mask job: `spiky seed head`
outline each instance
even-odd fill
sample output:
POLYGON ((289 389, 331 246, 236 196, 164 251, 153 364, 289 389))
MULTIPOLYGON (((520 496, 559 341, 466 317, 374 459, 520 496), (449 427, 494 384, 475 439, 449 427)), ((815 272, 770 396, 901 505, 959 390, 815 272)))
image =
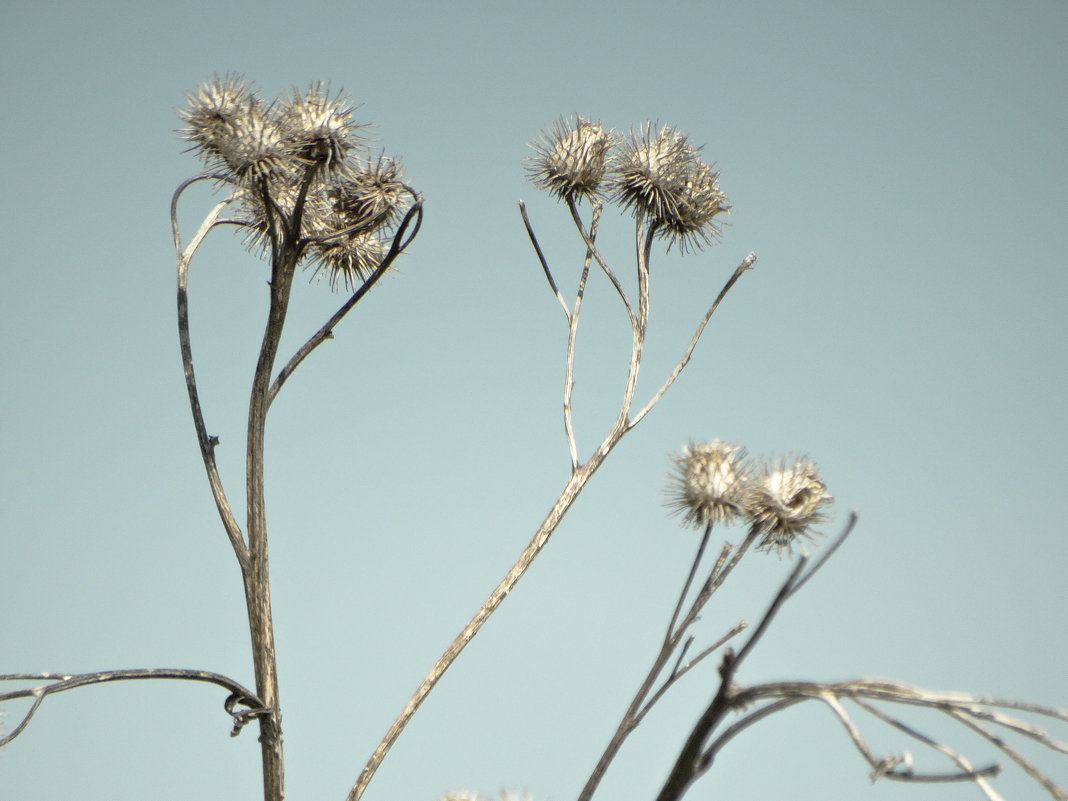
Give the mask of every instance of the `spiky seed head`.
POLYGON ((326 274, 332 288, 337 289, 341 286, 350 291, 359 283, 366 279, 380 266, 388 251, 387 243, 372 234, 362 233, 352 233, 313 243, 311 251, 315 266, 315 275, 326 274))
POLYGON ((338 229, 354 227, 361 232, 372 232, 395 221, 410 196, 403 180, 401 165, 398 161, 381 156, 376 161, 352 169, 348 176, 334 183, 327 191, 337 218, 338 229))
POLYGON ((229 74, 222 78, 215 77, 210 81, 200 85, 194 93, 188 94, 186 106, 178 112, 181 119, 187 123, 187 127, 178 130, 179 135, 192 145, 191 149, 208 163, 217 162, 222 159, 222 151, 240 126, 240 118, 247 113, 250 104, 258 103, 255 93, 250 85, 239 75, 229 74))
POLYGON ((632 130, 629 139, 623 145, 613 167, 610 184, 612 191, 611 199, 637 216, 645 217, 658 228, 658 236, 679 244, 682 249, 696 249, 714 242, 720 230, 713 218, 730 210, 728 199, 718 186, 718 173, 700 158, 700 148, 690 145, 686 136, 671 126, 656 128, 649 122, 636 131, 632 130))
POLYGON ((718 185, 719 174, 707 163, 699 160, 693 167, 692 173, 680 185, 674 214, 668 215, 659 220, 658 236, 669 240, 669 245, 677 243, 682 251, 697 250, 706 245, 714 244, 721 232, 715 217, 730 210, 729 201, 718 185))
POLYGON ((347 95, 341 94, 331 97, 328 88, 322 82, 313 84, 305 93, 295 92, 279 106, 277 114, 278 122, 293 153, 307 165, 315 165, 324 173, 338 175, 345 171, 347 155, 359 146, 361 140, 355 133, 361 127, 354 122, 351 102, 347 95))
POLYGON ((604 129, 601 123, 576 115, 572 121, 561 117, 538 139, 529 144, 536 154, 529 158, 527 165, 528 177, 536 187, 564 200, 585 198, 592 200, 599 196, 600 187, 606 171, 606 160, 614 140, 613 131, 604 129))
POLYGON ((833 502, 815 463, 803 457, 785 457, 776 462, 766 462, 751 484, 747 504, 753 529, 762 538, 759 547, 763 549, 789 550, 801 538, 811 539, 813 535, 812 526, 827 519, 824 508, 833 502))
POLYGON ((744 514, 747 495, 748 469, 745 449, 740 446, 716 440, 699 444, 691 443, 673 457, 675 471, 669 475, 668 505, 674 513, 683 515, 683 524, 697 528, 712 524, 730 523, 744 514))

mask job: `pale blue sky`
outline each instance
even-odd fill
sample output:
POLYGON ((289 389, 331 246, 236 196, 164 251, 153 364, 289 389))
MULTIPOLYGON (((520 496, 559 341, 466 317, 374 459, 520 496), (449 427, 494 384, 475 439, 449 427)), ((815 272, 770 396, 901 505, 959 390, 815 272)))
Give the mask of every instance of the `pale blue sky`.
MULTIPOLYGON (((696 256, 655 260, 652 334, 640 392, 650 392, 677 358, 707 303, 747 251, 761 258, 723 304, 688 370, 653 414, 615 451, 523 582, 441 684, 394 749, 365 798, 434 801, 447 789, 524 790, 549 801, 574 798, 648 665, 695 543, 661 506, 669 454, 693 437, 738 440, 755 452, 805 451, 820 464, 837 502, 833 529, 855 507, 861 525, 821 576, 788 606, 739 680, 885 675, 940 689, 966 689, 1068 706, 1064 503, 1068 442, 1068 227, 1063 220, 1068 179, 1068 6, 1062 2, 702 2, 192 3, 187 4, 8 2, 0 16, 0 81, 3 85, 0 330, 0 583, 5 599, 0 672, 173 666, 215 670, 252 684, 239 576, 204 480, 184 390, 174 323, 174 269, 167 212, 174 186, 200 168, 173 133, 184 92, 216 73, 243 72, 269 96, 322 79, 352 92, 386 152, 399 155, 427 201, 424 231, 400 265, 285 386, 268 424, 269 513, 290 799, 341 799, 408 694, 525 544, 567 476, 560 413, 564 323, 526 240, 514 203, 525 198, 563 285, 581 252, 560 208, 524 181, 525 144, 560 114, 585 113, 621 130, 650 118, 676 125, 704 145, 735 208, 720 245, 696 256)), ((0 754, 0 800, 256 798, 260 788, 254 731, 231 741, 220 689, 147 682, 86 689, 49 699, 28 731, 0 754)), ((868 783, 866 769, 824 709, 795 709, 735 740, 691 799, 976 799, 975 788, 868 783)), ((241 497, 244 406, 264 313, 266 271, 227 232, 192 267, 193 340, 204 405, 232 498, 241 497)), ((623 749, 598 798, 650 799, 715 684, 712 664, 678 688, 623 749)), ((589 291, 576 397, 580 444, 588 451, 609 424, 624 375, 628 333, 603 281, 589 291)), ((708 639, 764 608, 790 564, 753 554, 706 614, 699 632, 708 639)), ((285 351, 304 341, 339 301, 325 285, 298 284, 285 351)), ((1012 767, 998 782, 1007 799, 1040 797, 1012 767)), ((182 217, 190 227, 212 200, 206 192, 189 198, 182 217)), ((612 254, 626 261, 628 225, 618 222, 612 254)), ((1041 754, 1042 763, 1068 783, 1066 761, 1041 754)), ((989 754, 962 733, 955 741, 980 761, 989 754)))

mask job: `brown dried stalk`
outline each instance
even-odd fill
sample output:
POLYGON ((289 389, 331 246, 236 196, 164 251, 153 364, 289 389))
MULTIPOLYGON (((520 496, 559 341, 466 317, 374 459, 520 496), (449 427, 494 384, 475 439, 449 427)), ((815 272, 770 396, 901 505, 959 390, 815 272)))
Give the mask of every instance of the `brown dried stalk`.
POLYGON ((710 769, 719 751, 732 739, 758 721, 804 701, 819 701, 830 709, 871 769, 871 778, 923 783, 972 781, 989 801, 1003 801, 988 780, 1000 772, 1000 765, 993 764, 977 768, 956 749, 925 734, 881 709, 876 703, 923 708, 940 712, 983 736, 1016 763, 1057 801, 1068 801, 1068 794, 1004 739, 998 729, 1020 735, 1055 752, 1068 754, 1068 743, 1058 741, 1033 723, 1004 713, 1008 708, 1068 723, 1068 710, 1018 701, 957 692, 936 692, 885 679, 862 679, 831 683, 798 681, 766 683, 743 688, 734 683, 737 669, 759 640, 782 605, 799 590, 826 561, 853 527, 855 515, 843 534, 812 568, 805 572, 806 558, 800 559, 748 641, 737 655, 727 649, 720 667, 720 687, 690 733, 658 797, 658 801, 678 801, 699 777, 710 769), (938 773, 921 773, 914 770, 909 752, 880 756, 871 748, 845 706, 845 700, 952 761, 957 770, 938 773), (730 715, 739 713, 743 716, 714 736, 715 731, 730 715))
POLYGON ((722 299, 742 274, 754 265, 756 256, 749 254, 736 269, 707 312, 684 355, 667 381, 635 418, 630 417, 649 321, 648 277, 650 248, 655 228, 646 232, 641 218, 636 227, 637 261, 639 301, 637 314, 622 285, 596 247, 596 225, 600 215, 600 206, 594 206, 593 222, 588 230, 583 222, 573 199, 567 199, 573 221, 586 247, 584 264, 573 306, 569 307, 561 293, 531 225, 524 203, 518 204, 523 221, 551 290, 563 307, 568 326, 564 396, 564 427, 571 459, 571 473, 555 502, 525 548, 479 609, 433 665, 374 750, 347 796, 347 801, 358 801, 388 752, 430 691, 522 577, 545 545, 578 495, 615 446, 655 404, 685 366, 706 324, 722 299), (571 402, 574 379, 575 340, 591 259, 595 261, 614 287, 631 323, 632 343, 627 379, 617 419, 586 461, 580 462, 575 438, 571 402))

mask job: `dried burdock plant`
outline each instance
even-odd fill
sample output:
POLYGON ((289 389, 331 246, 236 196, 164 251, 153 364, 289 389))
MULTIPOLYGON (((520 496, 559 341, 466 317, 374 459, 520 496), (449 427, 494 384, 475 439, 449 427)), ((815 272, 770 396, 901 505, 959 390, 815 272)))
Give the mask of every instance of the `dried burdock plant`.
MULTIPOLYGON (((113 681, 159 679, 207 682, 228 690, 224 705, 235 735, 252 722, 259 727, 264 801, 284 799, 283 737, 271 603, 264 477, 264 437, 268 411, 285 382, 414 242, 423 221, 423 198, 406 181, 399 159, 369 152, 348 96, 319 83, 268 102, 243 77, 228 75, 203 84, 187 98, 180 135, 207 170, 180 184, 172 199, 171 217, 177 266, 177 309, 181 355, 195 431, 210 489, 241 573, 250 633, 254 688, 210 671, 168 669, 118 670, 85 674, 23 673, 0 675, 0 681, 37 682, 36 686, 0 694, 0 701, 26 699, 31 707, 0 745, 20 735, 46 698, 67 690, 113 681), (188 287, 190 264, 209 233, 234 228, 269 266, 267 318, 252 382, 246 430, 246 520, 238 522, 214 458, 219 439, 208 432, 194 370, 189 324, 188 287), (296 272, 301 265, 350 297, 279 367, 278 357, 296 272), (187 189, 206 181, 223 193, 188 240, 179 229, 177 208, 187 189)), ((578 799, 588 801, 629 735, 678 681, 748 628, 741 620, 692 654, 694 621, 747 553, 766 551, 789 557, 802 553, 774 600, 739 651, 722 649, 719 688, 690 731, 658 799, 676 801, 710 767, 722 746, 762 718, 809 699, 830 709, 871 768, 873 777, 914 781, 971 780, 993 801, 992 766, 974 767, 962 754, 885 710, 893 704, 937 710, 991 742, 1058 800, 1068 795, 1002 737, 1006 730, 1063 753, 1068 749, 1017 712, 1068 720, 1066 711, 962 694, 934 693, 889 681, 787 682, 741 686, 738 670, 768 628, 777 611, 819 570, 853 528, 855 516, 810 568, 802 544, 813 539, 832 499, 816 465, 804 456, 750 460, 742 446, 717 440, 690 444, 673 457, 666 502, 686 527, 704 531, 650 668, 578 799), (916 772, 905 755, 877 756, 851 717, 858 709, 951 759, 956 769, 939 775, 916 772), (724 542, 707 567, 704 558, 714 530, 732 525, 744 532, 738 545, 724 542)), ((574 294, 565 297, 522 202, 519 211, 547 284, 564 312, 562 418, 569 473, 556 499, 516 561, 427 674, 365 763, 347 797, 359 800, 388 751, 440 678, 525 574, 591 477, 621 440, 652 410, 688 364, 711 317, 738 280, 757 261, 751 253, 731 272, 699 321, 679 360, 643 404, 636 403, 636 387, 652 316, 650 286, 655 243, 688 255, 718 241, 720 216, 731 210, 717 173, 685 135, 673 127, 643 123, 623 137, 588 117, 560 118, 533 143, 526 169, 534 186, 565 206, 577 235, 574 294), (618 408, 592 449, 581 453, 573 409, 577 335, 592 274, 619 304, 629 323, 630 353, 618 408), (597 245, 600 222, 607 209, 634 219, 633 282, 624 282, 597 245)), ((446 795, 445 801, 483 801, 470 792, 446 795)))
POLYGON ((685 250, 714 241, 714 217, 728 208, 710 167, 704 164, 683 136, 668 128, 655 135, 655 143, 664 138, 665 161, 658 176, 652 176, 647 164, 660 158, 640 150, 637 138, 621 149, 616 136, 599 122, 578 115, 559 119, 531 145, 534 154, 527 162, 528 175, 534 186, 567 206, 584 252, 573 302, 565 300, 532 226, 524 203, 519 203, 522 219, 548 284, 563 309, 567 328, 563 409, 563 422, 572 471, 555 501, 523 551, 472 618, 434 664, 372 754, 346 801, 358 800, 397 737, 442 675, 511 591, 545 545, 580 492, 621 439, 647 415, 687 365, 707 322, 742 274, 756 263, 751 253, 735 269, 705 313, 678 363, 651 398, 635 411, 635 390, 650 320, 649 283, 651 251, 654 237, 665 237, 685 250), (580 459, 572 407, 575 378, 575 345, 587 283, 594 263, 609 281, 631 324, 631 349, 628 373, 616 418, 586 460, 580 459), (613 202, 636 217, 637 304, 633 303, 622 283, 595 245, 606 192, 613 193, 613 202), (588 222, 583 220, 578 203, 587 201, 593 208, 588 222))

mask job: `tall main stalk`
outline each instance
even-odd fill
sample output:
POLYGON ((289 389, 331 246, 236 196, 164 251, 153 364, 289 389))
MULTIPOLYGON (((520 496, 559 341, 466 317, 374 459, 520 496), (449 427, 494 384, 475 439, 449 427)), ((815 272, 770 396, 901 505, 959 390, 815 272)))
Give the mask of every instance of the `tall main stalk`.
POLYGON ((284 797, 284 769, 281 719, 271 605, 267 531, 264 491, 264 436, 271 378, 285 320, 297 257, 295 248, 283 248, 281 256, 275 260, 270 290, 270 309, 254 377, 249 406, 247 441, 247 514, 248 559, 243 569, 243 581, 249 622, 257 695, 270 712, 259 719, 265 801, 281 801, 284 797))

